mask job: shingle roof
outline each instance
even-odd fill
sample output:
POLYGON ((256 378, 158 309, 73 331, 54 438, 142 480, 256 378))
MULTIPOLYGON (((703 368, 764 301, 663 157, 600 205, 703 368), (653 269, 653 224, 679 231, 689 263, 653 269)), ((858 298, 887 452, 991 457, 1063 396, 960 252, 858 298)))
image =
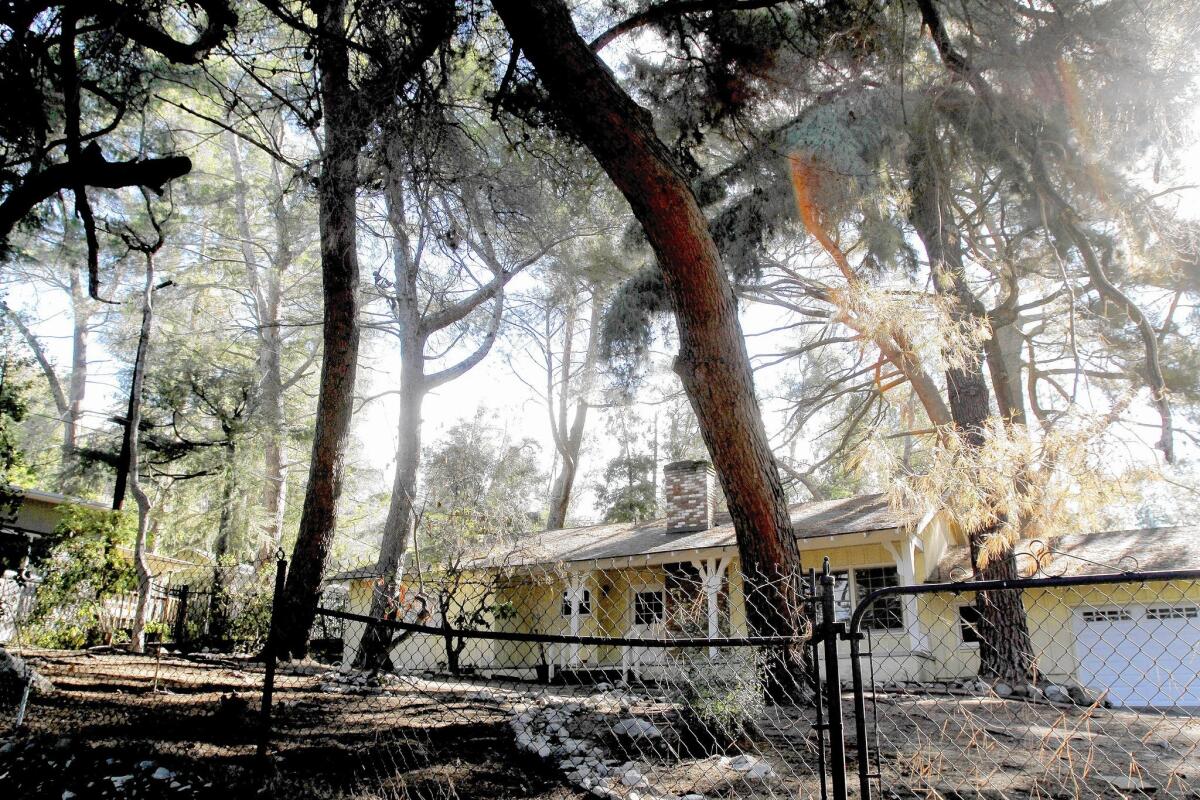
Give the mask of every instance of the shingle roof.
MULTIPOLYGON (((1200 525, 1174 526, 1068 534, 1049 541, 1051 561, 1043 566, 1043 574, 1071 576, 1130 571, 1151 571, 1175 569, 1200 569, 1200 525)), ((964 546, 950 549, 940 561, 931 581, 959 580, 969 577, 970 570, 968 549, 964 546)), ((1030 552, 1032 541, 1024 541, 1018 547, 1018 567, 1023 574, 1031 574, 1036 567, 1030 552)))
MULTIPOLYGON (((710 529, 688 533, 667 533, 664 519, 638 523, 612 523, 551 531, 530 535, 492 550, 485 559, 492 565, 519 566, 547 563, 609 560, 710 548, 730 547, 736 543, 735 533, 727 513, 710 529)), ((848 498, 795 504, 789 508, 797 540, 899 528, 911 522, 910 516, 891 510, 884 494, 872 494, 848 498)), ((372 566, 337 573, 326 580, 341 581, 376 577, 377 573, 372 566)))

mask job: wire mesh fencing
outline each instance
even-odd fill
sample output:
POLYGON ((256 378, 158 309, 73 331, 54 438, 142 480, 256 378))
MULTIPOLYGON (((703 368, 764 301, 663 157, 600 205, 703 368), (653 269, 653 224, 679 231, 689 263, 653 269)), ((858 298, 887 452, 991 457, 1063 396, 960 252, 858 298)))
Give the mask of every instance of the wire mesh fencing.
POLYGON ((1200 575, 1191 573, 1070 574, 1005 583, 901 585, 895 570, 874 566, 762 579, 743 575, 736 554, 708 553, 560 563, 483 559, 410 569, 388 577, 372 567, 328 570, 303 653, 282 653, 275 602, 284 564, 158 574, 148 589, 144 653, 130 652, 127 585, 70 584, 44 569, 32 601, 24 588, 0 668, 0 786, 16 786, 20 796, 225 797, 265 791, 270 796, 338 798, 598 798, 630 800, 876 796, 938 798, 1196 797, 1200 740, 1200 575))
POLYGON ((949 584, 886 588, 867 598, 850 619, 851 634, 862 633, 849 660, 857 662, 857 734, 870 755, 858 763, 861 781, 878 797, 1111 798, 1137 796, 1196 798, 1200 781, 1200 575, 1189 573, 1090 574, 1069 563, 1065 575, 1032 577, 1003 584, 949 584))
POLYGON ((100 553, 99 564, 81 559, 43 562, 32 570, 7 578, 22 603, 2 609, 7 626, 0 647, 0 782, 25 797, 152 796, 204 796, 239 787, 252 792, 259 782, 253 761, 259 739, 256 713, 264 682, 263 648, 270 627, 273 565, 232 567, 196 566, 158 557, 143 597, 135 571, 116 557, 107 563, 100 553), (142 603, 141 624, 144 642, 138 653, 132 638, 142 603))
POLYGON ((333 576, 349 586, 343 608, 318 608, 318 618, 343 622, 343 647, 336 664, 282 663, 276 678, 269 750, 278 774, 290 773, 316 737, 340 743, 342 770, 383 797, 541 797, 551 785, 570 796, 623 798, 777 797, 822 796, 829 751, 815 694, 822 682, 812 629, 813 593, 810 575, 760 582, 750 596, 791 598, 788 630, 757 628, 739 576, 729 574, 719 558, 695 562, 532 565, 424 571, 391 581, 366 569, 333 576))

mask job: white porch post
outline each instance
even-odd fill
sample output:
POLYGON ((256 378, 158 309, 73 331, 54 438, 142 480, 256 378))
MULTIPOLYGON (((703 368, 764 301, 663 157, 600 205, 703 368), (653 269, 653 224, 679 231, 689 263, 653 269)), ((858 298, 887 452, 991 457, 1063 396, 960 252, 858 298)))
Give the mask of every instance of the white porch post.
MULTIPOLYGON (((569 577, 566 593, 570 608, 569 623, 569 629, 571 637, 579 637, 581 628, 581 606, 586 588, 587 574, 579 574, 569 577)), ((581 645, 573 642, 569 647, 568 661, 571 666, 577 666, 580 662, 581 645)))
MULTIPOLYGON (((915 563, 914 551, 916 544, 911 537, 899 542, 883 542, 884 546, 896 561, 898 578, 901 585, 911 586, 916 584, 915 563)), ((902 598, 905 626, 909 635, 911 648, 915 652, 929 652, 929 648, 926 633, 920 620, 917 596, 912 594, 904 594, 902 598)))
MULTIPOLYGON (((691 562, 698 572, 707 601, 708 639, 716 638, 719 634, 719 593, 729 561, 728 557, 722 556, 709 559, 699 559, 691 562)), ((714 646, 710 646, 709 652, 710 658, 716 658, 718 649, 714 646)))

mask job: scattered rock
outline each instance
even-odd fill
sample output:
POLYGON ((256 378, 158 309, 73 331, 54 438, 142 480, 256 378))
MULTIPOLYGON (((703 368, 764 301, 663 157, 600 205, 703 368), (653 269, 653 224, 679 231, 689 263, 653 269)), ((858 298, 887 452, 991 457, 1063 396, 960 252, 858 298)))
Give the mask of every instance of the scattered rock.
POLYGON ((1004 682, 999 682, 994 685, 993 690, 996 695, 1001 698, 1007 698, 1013 695, 1014 691, 1010 685, 1004 682))
POLYGON ((1150 794, 1158 791, 1158 786, 1151 783, 1141 778, 1124 775, 1111 775, 1113 776, 1100 775, 1099 779, 1120 791, 1124 791, 1139 792, 1145 794, 1150 794))
POLYGON ((661 732, 658 727, 646 720, 631 717, 621 720, 612 726, 612 733, 618 736, 636 739, 642 738, 651 739, 661 738, 661 732))

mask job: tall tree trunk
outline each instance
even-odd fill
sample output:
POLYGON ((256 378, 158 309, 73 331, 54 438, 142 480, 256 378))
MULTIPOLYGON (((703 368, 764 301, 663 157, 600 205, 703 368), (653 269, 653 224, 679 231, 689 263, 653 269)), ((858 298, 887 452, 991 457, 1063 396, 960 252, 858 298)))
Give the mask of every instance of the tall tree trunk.
POLYGON ((225 449, 218 527, 213 547, 214 569, 211 596, 209 635, 219 642, 225 642, 228 637, 230 613, 229 583, 226 573, 233 574, 234 565, 228 557, 231 551, 234 537, 235 505, 235 496, 237 484, 236 463, 237 452, 235 443, 231 439, 225 449))
POLYGON ((746 578, 748 623, 756 634, 775 634, 796 631, 802 617, 797 593, 800 559, 778 470, 764 429, 733 293, 707 222, 686 179, 669 150, 656 135, 650 115, 629 97, 576 31, 566 5, 560 0, 497 0, 494 4, 515 42, 530 60, 555 105, 628 201, 657 257, 676 318, 681 345, 675 364, 691 401, 726 494, 746 578))
POLYGON ((234 179, 235 216, 240 247, 254 306, 258 344, 257 363, 260 376, 260 410, 264 434, 264 477, 261 495, 265 522, 256 558, 260 566, 270 563, 272 555, 281 542, 284 494, 286 490, 282 441, 283 412, 282 341, 280 326, 281 274, 289 266, 292 257, 283 191, 278 178, 278 165, 273 163, 273 194, 270 206, 275 239, 275 252, 265 270, 256 253, 248 206, 248 193, 238 139, 230 133, 225 140, 234 179))
POLYGON ((323 574, 335 531, 337 506, 342 486, 344 454, 350 427, 360 334, 358 315, 359 266, 356 249, 356 194, 360 131, 355 117, 345 25, 346 0, 316 0, 313 4, 321 37, 317 44, 325 138, 318 188, 324 311, 322 363, 315 430, 306 493, 280 614, 281 653, 298 657, 306 654, 308 633, 314 618, 323 574))
MULTIPOLYGON (((136 653, 143 653, 145 644, 145 626, 151 591, 151 575, 146 557, 149 526, 150 504, 147 496, 140 484, 140 470, 138 436, 141 414, 141 404, 147 360, 152 337, 153 317, 154 267, 153 254, 147 253, 144 285, 142 299, 142 315, 127 412, 127 421, 122 450, 127 456, 128 475, 138 509, 138 524, 134 550, 134 560, 138 581, 138 592, 131 638, 131 650, 136 653)), ((119 510, 124 491, 114 499, 114 508, 119 510)))
POLYGON ((60 489, 67 494, 74 493, 76 484, 78 440, 78 430, 85 400, 88 372, 88 348, 92 314, 91 302, 83 288, 76 269, 72 268, 70 272, 70 290, 73 316, 71 373, 68 381, 67 402, 67 412, 64 422, 64 435, 62 449, 62 464, 60 472, 60 489))
POLYGON ((272 211, 277 247, 265 284, 265 313, 261 328, 261 339, 259 359, 262 373, 262 413, 265 432, 264 453, 264 483, 262 489, 262 506, 266 520, 262 534, 262 544, 258 558, 260 564, 269 563, 274 552, 282 543, 287 487, 287 472, 284 421, 284 393, 282 369, 283 346, 281 322, 282 278, 293 257, 290 240, 291 236, 284 200, 283 188, 276 179, 276 194, 272 204, 272 211))
MULTIPOLYGON (((912 157, 911 220, 927 252, 936 292, 952 300, 951 317, 956 324, 971 324, 987 313, 967 285, 959 233, 951 213, 948 189, 943 183, 934 130, 929 130, 925 141, 917 144, 912 157)), ((979 673, 982 678, 1024 684, 1032 678, 1032 645, 1021 591, 1005 590, 977 593, 976 602, 982 617, 979 673)), ((971 449, 985 445, 985 428, 991 416, 990 394, 984 371, 984 352, 975 353, 967 364, 946 369, 947 395, 953 422, 971 449)), ((989 559, 986 567, 979 567, 981 550, 1000 526, 995 525, 970 532, 970 551, 975 580, 1004 580, 1018 577, 1011 547, 989 559)))
MULTIPOLYGON (((577 473, 588 413, 590 408, 589 395, 598 362, 601 315, 601 300, 593 286, 588 332, 589 339, 586 346, 582 371, 576 388, 575 408, 568 425, 568 411, 571 395, 569 384, 573 377, 571 373, 572 350, 570 332, 564 350, 562 368, 564 373, 560 382, 559 401, 559 416, 556 426, 555 444, 561 463, 552 489, 546 531, 564 528, 577 473)), ((554 396, 550 391, 548 400, 554 396)))

